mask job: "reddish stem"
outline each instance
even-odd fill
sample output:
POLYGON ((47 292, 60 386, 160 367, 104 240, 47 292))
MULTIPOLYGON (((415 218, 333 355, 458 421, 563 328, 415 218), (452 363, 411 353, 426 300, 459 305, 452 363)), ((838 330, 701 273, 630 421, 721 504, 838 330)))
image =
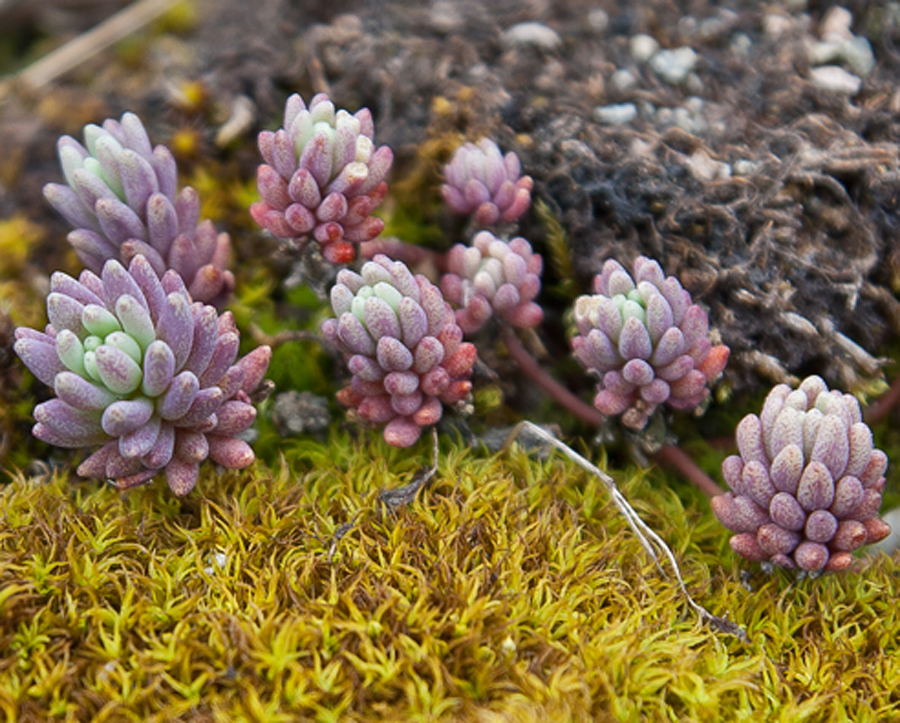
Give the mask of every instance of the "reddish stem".
POLYGON ((684 451, 675 446, 665 446, 653 457, 657 462, 670 465, 678 470, 682 475, 710 497, 724 494, 724 490, 719 487, 684 451))
MULTIPOLYGON (((587 404, 552 377, 531 355, 520 342, 511 328, 502 326, 501 336, 508 352, 526 375, 563 407, 576 416, 594 426, 600 426, 604 416, 595 408, 587 404)), ((684 478, 696 485, 700 490, 710 496, 722 495, 724 491, 685 453, 675 446, 665 446, 654 457, 657 462, 670 465, 680 472, 684 478)))
POLYGON ((526 375, 563 407, 576 416, 594 426, 598 426, 602 423, 603 415, 595 408, 587 404, 556 380, 537 362, 523 346, 511 328, 504 326, 501 331, 502 339, 508 352, 526 375))

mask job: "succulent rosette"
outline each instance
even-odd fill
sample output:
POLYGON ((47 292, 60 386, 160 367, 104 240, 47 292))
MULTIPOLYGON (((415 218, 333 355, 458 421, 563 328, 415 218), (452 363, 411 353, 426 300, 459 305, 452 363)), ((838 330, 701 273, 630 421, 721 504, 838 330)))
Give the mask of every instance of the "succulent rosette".
POLYGON ((890 526, 878 517, 884 488, 887 457, 883 451, 874 448, 871 430, 862 420, 859 403, 854 396, 829 389, 819 376, 810 376, 794 390, 782 383, 769 392, 760 415, 749 415, 740 422, 736 434, 740 454, 727 457, 721 469, 731 491, 711 500, 716 517, 735 534, 729 541, 733 550, 746 559, 815 573, 845 569, 852 563, 852 552, 862 546, 879 541, 890 533, 890 526))
POLYGON ((729 348, 723 345, 713 346, 709 338, 708 316, 674 276, 665 277, 657 261, 641 256, 634 261, 633 277, 616 261, 608 259, 594 281, 595 294, 578 297, 575 306, 575 321, 579 334, 572 339, 572 346, 576 356, 585 368, 599 376, 599 389, 593 404, 601 413, 612 416, 622 414, 623 424, 634 429, 642 429, 657 406, 664 403, 677 410, 685 411, 695 409, 709 394, 708 384, 722 372, 729 356, 729 348))
POLYGON ((251 205, 251 214, 257 223, 281 239, 313 238, 320 243, 324 257, 333 263, 347 263, 355 257, 355 245, 375 237, 384 229, 384 222, 370 214, 383 200, 387 191, 386 177, 393 161, 392 151, 388 146, 375 147, 373 118, 366 107, 352 115, 344 109, 337 110, 326 94, 320 93, 313 97, 308 107, 298 94, 291 95, 286 102, 283 127, 275 132, 263 131, 258 136, 259 151, 266 162, 258 167, 258 188, 262 201, 251 205))
POLYGON ((192 301, 181 277, 171 269, 159 279, 150 261, 138 254, 127 270, 116 260, 107 261, 99 276, 85 269, 77 280, 61 272, 53 273, 47 304, 49 323, 44 333, 24 327, 16 330, 15 352, 40 381, 54 388, 56 397, 35 407, 35 437, 63 448, 100 447, 77 468, 80 476, 113 479, 122 490, 143 483, 164 470, 169 487, 178 495, 187 494, 196 484, 200 463, 208 457, 227 468, 244 468, 254 460, 253 450, 237 436, 253 422, 257 413, 248 396, 263 380, 271 354, 269 347, 260 347, 238 360, 239 335, 230 311, 220 316, 214 307, 192 301))
POLYGON ((458 148, 444 169, 445 182, 441 187, 442 196, 448 207, 457 214, 472 216, 477 224, 484 226, 517 221, 530 207, 533 184, 531 177, 521 175, 521 163, 515 152, 509 152, 504 156, 497 145, 489 139, 484 138, 475 143, 467 142, 458 148))
POLYGON ((441 288, 446 298, 456 309, 456 321, 467 335, 478 331, 495 313, 506 322, 518 328, 531 328, 538 325, 544 316, 541 307, 533 301, 541 287, 542 257, 534 252, 526 239, 518 237, 506 242, 487 231, 480 231, 473 237, 471 247, 460 244, 453 247, 448 254, 448 273, 441 278, 441 288))
POLYGON ((68 135, 58 141, 58 153, 66 184, 50 183, 43 188, 46 199, 75 228, 67 238, 87 267, 98 275, 108 259, 115 259, 127 264, 139 253, 145 256, 159 277, 171 268, 181 275, 193 299, 221 306, 234 288, 234 275, 226 268, 230 252, 230 239, 227 233, 218 233, 210 220, 200 221, 200 203, 196 191, 191 186, 178 190, 177 167, 171 152, 163 145, 152 146, 141 120, 134 113, 125 113, 119 121, 108 119, 100 126, 89 124, 84 129, 84 145, 68 135))
POLYGON ((472 368, 476 358, 475 346, 462 341, 463 332, 455 322, 453 312, 438 288, 422 275, 413 275, 403 263, 378 254, 357 273, 343 268, 331 293, 331 302, 336 318, 324 321, 322 329, 327 339, 343 353, 352 374, 351 384, 338 394, 339 401, 356 412, 361 419, 376 426, 384 425, 383 439, 393 446, 408 447, 419 438, 422 428, 436 423, 442 416, 444 404, 454 404, 465 399, 470 393, 472 368))

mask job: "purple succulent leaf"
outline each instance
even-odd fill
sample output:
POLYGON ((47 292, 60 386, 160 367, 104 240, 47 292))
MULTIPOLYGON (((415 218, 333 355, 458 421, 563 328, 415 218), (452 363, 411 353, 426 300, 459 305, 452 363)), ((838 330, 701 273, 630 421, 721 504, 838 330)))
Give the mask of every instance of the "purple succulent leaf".
POLYGON ((153 402, 145 397, 139 397, 134 399, 118 400, 109 405, 103 412, 101 422, 104 431, 111 436, 120 437, 134 431, 148 422, 153 414, 154 410, 153 402))
POLYGON ((199 474, 199 464, 183 461, 174 456, 172 458, 165 468, 167 484, 175 495, 181 497, 187 495, 196 485, 199 474))
POLYGON ((865 469, 859 478, 865 488, 869 488, 878 483, 883 477, 886 471, 888 463, 887 455, 881 450, 875 449, 872 453, 870 460, 865 469))
POLYGON ((98 201, 105 199, 110 200, 118 200, 115 193, 103 180, 93 173, 81 167, 72 173, 70 185, 86 207, 94 210, 98 201))
POLYGON ((159 145, 154 148, 151 158, 149 160, 154 169, 159 185, 159 191, 165 196, 170 199, 176 198, 178 181, 177 172, 177 166, 174 157, 169 149, 161 145, 159 145))
POLYGON ((84 333, 82 322, 82 315, 85 305, 71 297, 57 292, 51 292, 47 298, 47 310, 49 322, 56 330, 68 329, 80 336, 84 333))
POLYGON ((119 349, 103 343, 95 352, 96 367, 102 382, 111 392, 121 395, 127 395, 134 391, 140 386, 142 379, 142 371, 138 363, 127 354, 119 349))
POLYGON ((218 313, 213 306, 201 306, 195 315, 193 322, 194 327, 193 340, 190 352, 181 369, 192 371, 199 376, 207 367, 214 351, 218 337, 218 313))
POLYGON ((802 451, 797 444, 787 444, 772 461, 770 472, 770 476, 776 489, 792 495, 796 494, 798 485, 804 468, 804 460, 802 451))
POLYGON ((627 382, 636 386, 644 386, 650 384, 654 379, 654 374, 653 367, 648 363, 642 359, 631 359, 622 368, 621 375, 627 382))
POLYGON ((241 433, 253 423, 257 415, 256 409, 252 405, 239 401, 233 400, 224 402, 217 412, 217 424, 215 428, 215 433, 227 437, 241 433))
POLYGON ((811 513, 807 519, 805 529, 805 535, 808 540, 821 543, 827 543, 832 539, 838 528, 838 521, 832 513, 826 510, 819 509, 811 513))
POLYGON ((174 425, 167 421, 161 421, 157 438, 152 447, 146 452, 142 458, 143 464, 152 469, 156 470, 164 468, 171 460, 174 450, 175 430, 174 425))
POLYGON ((118 447, 118 440, 109 441, 83 461, 78 467, 76 472, 80 477, 93 478, 104 478, 106 475, 106 466, 108 461, 112 455, 117 453, 118 447))
POLYGON ((405 371, 411 368, 414 358, 412 353, 399 339, 389 336, 384 336, 378 340, 376 351, 377 359, 380 365, 387 371, 405 371))
POLYGON ((92 443, 83 440, 91 440, 99 438, 105 441, 106 437, 100 425, 100 414, 96 412, 77 409, 58 398, 54 398, 40 404, 34 409, 34 417, 39 426, 43 427, 47 434, 39 438, 50 443, 65 447, 76 447, 87 446, 92 443), (48 437, 57 437, 68 443, 60 443, 48 437))
POLYGON ((119 440, 119 454, 126 459, 142 457, 152 450, 157 441, 161 426, 161 419, 157 416, 151 416, 145 424, 138 428, 121 436, 119 440))
POLYGON ((835 488, 833 480, 827 468, 820 462, 814 461, 807 464, 799 483, 796 497, 804 509, 811 512, 820 509, 826 509, 831 506, 834 499, 835 488))
POLYGON ((845 476, 838 481, 835 487, 835 495, 830 510, 834 516, 840 519, 847 517, 862 501, 865 491, 861 482, 858 478, 851 476, 845 476))
POLYGON ((798 545, 793 555, 794 559, 800 568, 809 572, 817 571, 823 569, 826 565, 830 555, 826 546, 820 543, 809 541, 804 541, 798 545))
POLYGON ((174 205, 178 221, 178 234, 192 235, 199 222, 200 216, 200 201, 196 190, 188 186, 182 189, 174 201, 174 205))
POLYGON ((75 228, 83 228, 95 231, 100 230, 96 217, 91 210, 84 204, 79 196, 73 189, 66 185, 55 183, 47 183, 43 189, 44 197, 53 208, 67 221, 75 228))
POLYGON ((167 298, 157 325, 157 337, 171 348, 174 355, 177 369, 181 369, 191 350, 193 341, 194 330, 193 319, 188 294, 170 293, 167 298))
POLYGON ((178 235, 178 217, 175 207, 169 198, 161 193, 155 193, 150 195, 146 203, 147 235, 147 241, 163 257, 167 257, 173 239, 178 235))
POLYGON ((752 499, 763 508, 768 508, 771 500, 777 492, 769 476, 767 466, 756 460, 752 460, 746 463, 743 469, 742 478, 744 493, 752 499))
POLYGON ((747 462, 755 460, 765 465, 769 463, 765 448, 760 418, 752 414, 744 417, 737 427, 736 438, 741 457, 747 462))
POLYGON ((253 451, 247 443, 237 438, 208 434, 207 438, 209 450, 209 457, 218 464, 231 469, 243 469, 250 465, 256 459, 253 451))
POLYGON ((337 337, 349 353, 354 353, 374 356, 376 348, 375 342, 363 323, 353 313, 344 313, 338 321, 337 337))
POLYGON ((849 433, 849 452, 847 465, 844 474, 856 477, 862 474, 869 462, 874 448, 872 432, 866 423, 858 422, 851 426, 849 433))
POLYGON ((734 511, 734 515, 733 519, 737 529, 731 528, 738 532, 756 532, 762 525, 767 524, 770 520, 767 509, 759 505, 747 496, 735 496, 733 501, 734 511))
POLYGON ((838 417, 828 414, 819 425, 815 441, 809 459, 820 462, 829 470, 833 479, 839 479, 846 469, 850 451, 848 433, 848 426, 838 417))
POLYGON ((443 344, 436 338, 432 336, 426 336, 420 340, 415 349, 414 356, 414 361, 412 370, 420 374, 426 374, 443 361, 445 354, 445 349, 443 344))
POLYGON ((119 297, 115 303, 115 312, 122 329, 144 349, 156 340, 156 331, 148 309, 130 294, 126 294, 119 297))
MULTIPOLYGON (((393 396, 401 396, 406 397, 417 392, 420 384, 420 375, 411 371, 394 371, 387 374, 384 378, 384 389, 393 396)), ((410 414, 421 405, 421 401, 413 410, 405 413, 410 414)))
POLYGON ((639 320, 633 317, 625 320, 619 337, 618 348, 619 352, 624 359, 650 359, 653 349, 649 334, 643 323, 639 320))
POLYGON ((794 550, 800 542, 802 538, 799 533, 790 530, 786 530, 773 523, 768 523, 759 528, 757 535, 757 540, 761 548, 770 555, 788 554, 794 550))
POLYGON ((785 405, 776 419, 771 432, 766 438, 766 452, 770 459, 776 457, 785 446, 794 445, 799 447, 803 445, 803 426, 805 414, 795 409, 785 405))
POLYGON ((71 371, 64 371, 57 374, 53 382, 54 389, 58 397, 67 404, 76 409, 93 412, 102 411, 119 398, 119 397, 103 387, 94 383, 71 371))
POLYGON ((193 464, 198 464, 207 458, 209 449, 207 440, 205 434, 195 432, 187 430, 178 429, 176 431, 174 453, 175 459, 193 464))
POLYGON ((159 183, 154 169, 150 162, 135 151, 126 149, 118 158, 121 181, 127 204, 133 209, 145 209, 147 202, 151 195, 160 191, 159 183))
POLYGON ((66 368, 57 353, 56 342, 49 337, 45 339, 22 335, 22 329, 16 329, 17 340, 14 344, 14 350, 25 365, 39 381, 49 386, 53 385, 56 375, 63 372, 66 368))
POLYGON ((163 420, 175 422, 180 421, 191 407, 200 389, 200 382, 192 372, 187 371, 179 373, 175 376, 164 394, 157 403, 157 412, 163 420))
POLYGON ((201 387, 205 388, 218 383, 221 378, 236 360, 239 349, 239 336, 233 332, 226 332, 219 335, 208 365, 199 378, 201 387))
POLYGON ((199 390, 191 406, 185 415, 179 419, 173 421, 177 428, 188 428, 201 424, 209 417, 216 412, 224 400, 224 396, 221 389, 216 386, 211 387, 199 390))
POLYGON ((174 354, 168 345, 163 341, 157 340, 149 344, 145 352, 143 363, 143 376, 141 388, 142 392, 149 397, 157 397, 164 393, 172 381, 176 367, 174 354))
POLYGON ((772 498, 769 504, 769 514, 773 522, 782 528, 793 531, 799 531, 804 528, 807 518, 807 513, 793 495, 786 492, 778 492, 772 498))
POLYGON ((146 242, 136 239, 128 239, 121 245, 119 255, 124 262, 129 263, 139 255, 144 256, 157 274, 163 274, 167 268, 167 264, 161 255, 151 246, 146 242))
POLYGON ((723 461, 722 466, 723 477, 724 477, 731 490, 738 494, 743 494, 742 474, 744 465, 743 459, 738 455, 730 455, 723 461))

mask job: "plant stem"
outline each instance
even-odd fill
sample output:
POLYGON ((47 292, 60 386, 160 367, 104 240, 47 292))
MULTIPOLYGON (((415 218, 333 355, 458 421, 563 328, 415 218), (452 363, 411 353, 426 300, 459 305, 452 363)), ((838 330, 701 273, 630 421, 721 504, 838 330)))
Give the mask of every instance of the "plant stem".
MULTIPOLYGON (((603 415, 595 408, 587 404, 551 376, 531 355, 524 347, 510 327, 504 325, 501 329, 501 337, 508 352, 526 375, 565 409, 595 427, 602 423, 603 415)), ((725 492, 685 453, 675 446, 665 446, 653 457, 657 462, 667 464, 673 467, 685 478, 709 496, 717 496, 725 492)))
POLYGON ((682 475, 710 497, 724 494, 724 490, 715 483, 683 450, 676 446, 668 445, 663 447, 654 457, 657 462, 675 467, 682 475))
POLYGON ((594 426, 598 426, 602 423, 603 415, 595 408, 589 405, 575 395, 555 379, 535 360, 518 339, 511 328, 504 325, 501 329, 501 337, 508 352, 526 375, 563 407, 576 416, 594 426))

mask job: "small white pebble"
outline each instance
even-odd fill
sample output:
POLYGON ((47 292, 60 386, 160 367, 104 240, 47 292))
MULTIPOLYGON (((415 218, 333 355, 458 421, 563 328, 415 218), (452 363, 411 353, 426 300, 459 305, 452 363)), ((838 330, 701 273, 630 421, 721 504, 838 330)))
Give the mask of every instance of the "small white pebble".
POLYGON ((562 42, 558 33, 546 25, 536 22, 524 22, 515 25, 504 31, 502 38, 504 43, 511 46, 531 45, 546 50, 555 50, 562 42))
POLYGON ((673 50, 662 50, 656 53, 650 60, 650 66, 663 80, 675 86, 684 81, 697 62, 698 57, 696 52, 688 46, 683 46, 673 50))
POLYGON ((644 34, 638 34, 631 37, 629 43, 630 52, 635 61, 640 63, 646 62, 655 55, 659 48, 659 43, 651 36, 644 34))
POLYGON ((751 175, 755 172, 757 165, 755 162, 745 159, 738 159, 733 165, 733 171, 735 176, 745 177, 751 175))
POLYGON ((811 79, 814 86, 820 89, 850 96, 854 95, 859 92, 862 82, 860 78, 837 66, 827 65, 815 68, 811 72, 811 79))
POLYGON ((772 40, 776 40, 794 28, 795 22, 791 17, 778 13, 769 13, 763 17, 763 26, 765 35, 772 40))
POLYGON ((837 39, 850 40, 853 36, 851 29, 853 21, 853 14, 848 10, 839 6, 835 6, 830 9, 823 18, 820 28, 820 36, 824 39, 830 40, 837 39))
POLYGON ((638 113, 636 105, 632 103, 625 103, 596 107, 594 110, 594 117, 599 122, 608 125, 618 125, 627 123, 637 117, 638 113))
POLYGON ((630 90, 637 85, 637 79, 633 73, 626 69, 621 69, 614 72, 610 79, 613 86, 620 90, 625 91, 630 90))
POLYGON ((608 28, 609 22, 609 15, 603 10, 598 8, 590 11, 587 18, 589 26, 596 32, 603 32, 608 28))

